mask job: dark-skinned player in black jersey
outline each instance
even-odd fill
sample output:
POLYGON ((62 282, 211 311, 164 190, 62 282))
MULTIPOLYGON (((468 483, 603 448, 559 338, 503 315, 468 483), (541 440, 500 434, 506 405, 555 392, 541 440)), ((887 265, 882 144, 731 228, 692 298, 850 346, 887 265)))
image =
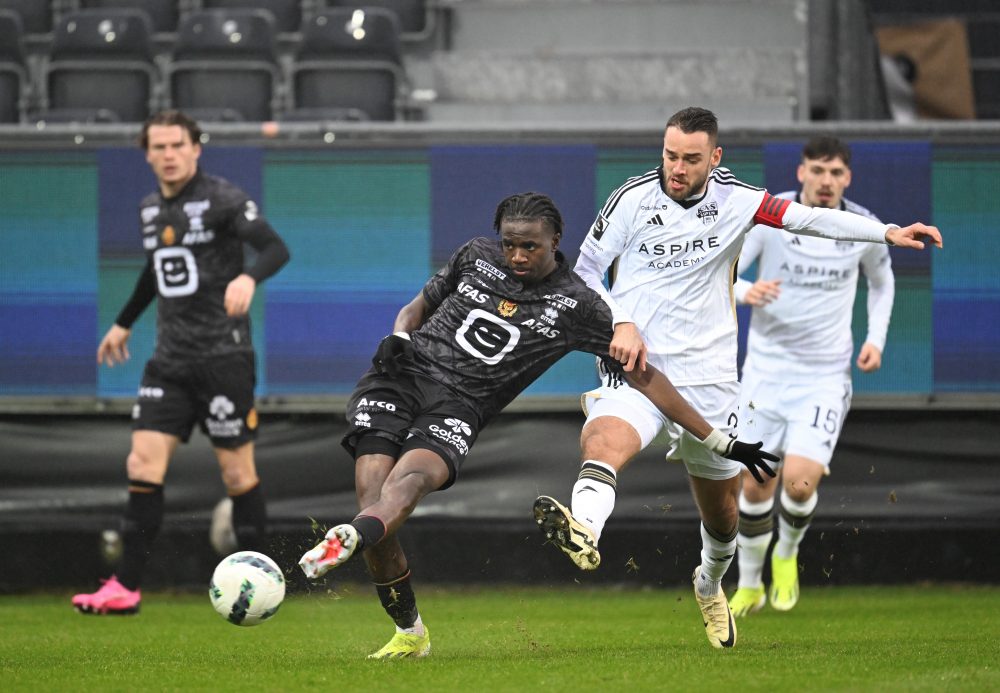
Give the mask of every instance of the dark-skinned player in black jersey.
POLYGON ((97 592, 74 595, 72 603, 79 612, 94 614, 131 614, 140 610, 140 580, 164 513, 163 486, 169 462, 179 443, 187 441, 196 422, 210 438, 232 506, 233 526, 240 549, 260 550, 265 539, 266 509, 254 461, 254 442, 258 422, 254 405, 255 363, 248 312, 257 285, 280 269, 290 259, 286 246, 245 193, 227 181, 200 171, 201 131, 197 123, 180 111, 165 111, 152 116, 143 126, 140 142, 159 187, 140 203, 141 240, 148 259, 130 298, 98 346, 97 361, 110 367, 129 359, 128 341, 133 323, 152 301, 157 299, 157 337, 154 355, 146 364, 132 418, 131 448, 126 461, 129 494, 123 520, 123 554, 117 570, 97 592), (244 258, 244 242, 256 250, 256 260, 249 267, 244 258))
POLYGON ((370 370, 361 378, 347 405, 348 431, 342 443, 355 460, 355 483, 360 512, 350 523, 333 526, 321 543, 303 555, 299 563, 307 577, 316 578, 361 552, 384 608, 397 627, 393 638, 369 658, 425 657, 430 651, 429 634, 418 613, 407 562, 396 533, 426 494, 451 486, 480 430, 547 368, 574 349, 597 354, 606 366, 648 396, 664 413, 709 445, 754 470, 772 474, 765 460, 776 459, 760 447, 735 440, 710 426, 678 393, 662 373, 650 366, 643 370, 611 359, 608 351, 614 327, 610 307, 571 270, 559 249, 563 225, 560 212, 546 195, 525 192, 502 200, 493 221, 500 239, 479 237, 463 245, 412 301, 398 312, 392 334, 381 340, 370 370))

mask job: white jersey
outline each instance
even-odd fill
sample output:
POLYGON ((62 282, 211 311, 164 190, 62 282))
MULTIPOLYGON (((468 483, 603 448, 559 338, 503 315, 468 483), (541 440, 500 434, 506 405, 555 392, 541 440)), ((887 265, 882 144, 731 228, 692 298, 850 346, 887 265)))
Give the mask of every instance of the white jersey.
MULTIPOLYGON (((767 379, 803 381, 826 375, 849 374, 853 349, 851 322, 859 272, 863 272, 868 282, 868 331, 866 340, 883 352, 894 296, 894 280, 887 246, 803 237, 763 227, 756 227, 748 233, 739 261, 740 267, 748 267, 759 258, 759 279, 781 280, 780 296, 768 305, 754 308, 750 326, 748 354, 744 369, 767 379)), ((873 213, 845 199, 841 207, 847 211, 877 220, 873 213)), ((753 283, 740 279, 736 287, 737 299, 741 301, 753 283)), ((797 199, 797 192, 791 191, 777 196, 786 199, 797 199)))
POLYGON ((635 322, 646 343, 649 362, 665 373, 675 385, 712 384, 736 380, 737 326, 734 289, 736 265, 746 232, 759 223, 804 234, 883 243, 887 226, 837 210, 817 209, 772 196, 763 189, 740 182, 727 168, 717 168, 710 173, 704 195, 678 204, 664 193, 660 168, 628 180, 610 196, 583 243, 576 270, 589 285, 605 296, 612 308, 615 322, 635 322), (610 291, 603 287, 604 274, 614 261, 615 267, 610 291))

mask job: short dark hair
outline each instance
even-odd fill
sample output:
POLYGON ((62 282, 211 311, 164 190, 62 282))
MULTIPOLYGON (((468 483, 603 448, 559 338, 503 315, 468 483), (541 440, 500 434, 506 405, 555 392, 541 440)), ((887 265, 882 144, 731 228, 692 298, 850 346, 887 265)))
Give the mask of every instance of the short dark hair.
POLYGON ((503 221, 533 221, 540 220, 548 224, 557 237, 561 237, 563 230, 563 220, 560 212, 550 197, 544 194, 535 192, 525 192, 509 196, 500 202, 496 210, 494 221, 494 229, 499 234, 503 221))
POLYGON ((144 122, 139 139, 139 144, 143 150, 148 150, 148 131, 150 127, 155 125, 164 126, 180 126, 188 132, 193 144, 200 144, 202 130, 195 120, 179 110, 165 110, 152 115, 144 122))
POLYGON ((822 135, 811 138, 804 146, 802 152, 802 160, 830 160, 839 157, 846 166, 850 167, 851 151, 849 146, 836 137, 827 135, 822 135))
POLYGON ((676 112, 668 121, 665 128, 676 127, 686 134, 701 132, 705 132, 713 143, 718 139, 718 120, 715 114, 710 110, 698 107, 688 107, 676 112))

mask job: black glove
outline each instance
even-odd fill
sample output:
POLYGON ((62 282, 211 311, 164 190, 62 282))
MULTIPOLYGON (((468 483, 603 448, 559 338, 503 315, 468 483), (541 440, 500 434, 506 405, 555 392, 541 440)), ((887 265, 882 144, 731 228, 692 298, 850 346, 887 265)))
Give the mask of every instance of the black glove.
POLYGON ((372 361, 377 373, 384 374, 394 378, 401 372, 401 362, 412 357, 413 351, 413 345, 408 337, 402 337, 398 332, 385 337, 380 343, 372 361))
POLYGON ((764 460, 778 462, 780 458, 772 453, 762 450, 763 443, 759 442, 752 444, 746 443, 734 438, 723 456, 729 459, 737 461, 746 466, 757 482, 763 484, 765 480, 757 469, 763 470, 771 478, 776 477, 776 472, 764 460))

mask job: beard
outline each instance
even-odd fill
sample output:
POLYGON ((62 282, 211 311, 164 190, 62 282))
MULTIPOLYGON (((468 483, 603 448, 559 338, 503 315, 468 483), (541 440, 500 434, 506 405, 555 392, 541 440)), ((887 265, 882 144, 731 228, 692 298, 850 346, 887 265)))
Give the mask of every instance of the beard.
POLYGON ((665 191, 668 197, 677 202, 681 202, 689 198, 703 190, 708 176, 708 172, 695 180, 687 176, 685 186, 679 190, 671 189, 670 184, 672 177, 668 175, 666 178, 667 185, 665 191))

